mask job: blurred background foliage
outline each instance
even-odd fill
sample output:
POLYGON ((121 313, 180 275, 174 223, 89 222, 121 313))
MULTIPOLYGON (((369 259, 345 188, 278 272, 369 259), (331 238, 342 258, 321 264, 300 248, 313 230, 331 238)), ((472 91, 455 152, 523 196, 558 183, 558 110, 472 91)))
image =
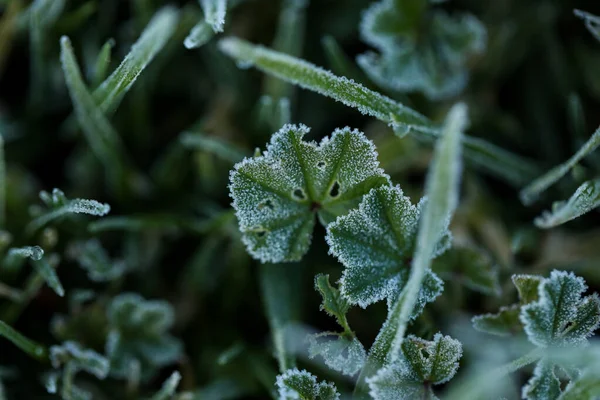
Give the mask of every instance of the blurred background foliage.
MULTIPOLYGON (((308 360, 302 333, 337 329, 334 320, 319 312, 320 297, 312 282, 317 273, 328 273, 335 282, 342 269, 328 253, 319 227, 310 252, 301 263, 271 266, 252 261, 241 243, 228 192, 228 174, 235 162, 263 147, 282 120, 311 126, 311 139, 319 139, 341 126, 361 129, 377 144, 381 165, 414 201, 421 195, 431 149, 408 136, 400 140, 389 127, 322 96, 295 88, 255 71, 241 68, 218 51, 215 38, 197 49, 184 48, 184 39, 203 14, 196 1, 124 0, 68 0, 60 11, 44 10, 44 22, 35 33, 29 26, 33 5, 27 0, 0 1, 0 126, 6 162, 6 219, 0 223, 0 318, 31 339, 48 346, 70 340, 101 354, 119 353, 119 362, 132 355, 144 361, 102 381, 80 373, 77 384, 99 399, 129 399, 152 396, 175 369, 182 374, 180 389, 199 399, 268 398, 278 370, 269 331, 296 321, 292 336, 300 363, 347 390, 352 386, 314 360, 308 360), (69 35, 89 90, 94 90, 121 61, 154 14, 167 3, 178 8, 177 24, 171 38, 139 77, 116 110, 107 114, 124 145, 126 184, 115 188, 72 115, 73 108, 60 65, 60 36, 69 35), (25 227, 44 210, 37 193, 59 188, 70 198, 95 199, 112 207, 105 218, 82 216, 55 221, 33 232, 25 227), (67 291, 64 298, 36 282, 34 269, 8 258, 8 247, 41 245, 67 291), (279 104, 282 97, 290 100, 290 119, 279 104), (284 320, 272 318, 284 304, 284 320), (133 309, 120 309, 133 298, 133 309)), ((487 31, 486 49, 463 60, 469 77, 463 92, 433 100, 421 92, 402 93, 395 87, 380 87, 360 69, 355 57, 374 50, 360 35, 361 15, 373 2, 362 0, 316 0, 310 1, 243 0, 229 2, 224 35, 234 35, 294 54, 395 98, 439 122, 457 99, 468 103, 471 121, 469 133, 533 160, 542 172, 572 155, 600 124, 600 45, 572 12, 576 8, 600 15, 600 4, 591 0, 498 0, 491 2, 452 0, 429 6, 451 14, 469 12, 478 18, 487 31)), ((451 254, 439 269, 448 281, 443 297, 430 306, 411 329, 425 338, 458 322, 461 316, 494 310, 517 297, 508 278, 512 273, 547 273, 554 268, 573 270, 597 290, 600 286, 600 234, 596 212, 546 232, 533 227, 532 220, 554 200, 567 199, 581 183, 598 175, 600 158, 594 153, 529 209, 519 202, 517 188, 468 166, 464 173, 461 204, 451 227, 463 254, 451 254), (473 265, 485 265, 490 274, 499 274, 497 289, 489 276, 473 276, 473 265)), ((0 343, 0 379, 7 399, 57 398, 46 393, 42 380, 51 363, 30 358, 4 339, 0 343)), ((365 310, 351 309, 348 319, 363 343, 371 343, 386 315, 384 303, 365 310)))

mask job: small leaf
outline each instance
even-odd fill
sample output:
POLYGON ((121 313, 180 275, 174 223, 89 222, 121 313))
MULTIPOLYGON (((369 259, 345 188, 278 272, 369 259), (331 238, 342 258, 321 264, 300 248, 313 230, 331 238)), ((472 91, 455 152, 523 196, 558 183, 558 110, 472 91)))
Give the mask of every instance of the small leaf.
POLYGON ((581 216, 600 206, 600 178, 595 180, 584 182, 567 201, 562 201, 554 203, 551 211, 546 211, 534 220, 535 225, 540 228, 551 228, 565 223, 581 216))
POLYGON ((543 282, 543 278, 539 276, 533 275, 520 274, 516 274, 512 276, 512 281, 514 285, 517 289, 521 305, 525 305, 538 300, 539 298, 539 285, 543 282))
POLYGON ((150 400, 167 400, 171 398, 175 393, 181 379, 181 375, 178 371, 174 371, 171 375, 163 384, 162 388, 150 400))
POLYGON ((574 14, 578 17, 583 19, 586 27, 593 36, 600 42, 600 17, 584 11, 575 9, 574 14))
POLYGON ((72 341, 68 341, 59 346, 57 345, 50 347, 50 359, 53 367, 57 369, 69 362, 77 371, 85 371, 95 376, 99 379, 104 379, 108 375, 109 367, 109 361, 105 357, 90 349, 84 349, 77 343, 72 341))
POLYGON ((555 368, 553 364, 548 361, 542 360, 536 365, 533 375, 528 382, 522 389, 522 395, 524 399, 531 400, 555 400, 561 395, 560 381, 555 374, 554 370, 555 368))
POLYGON ((325 332, 318 334, 308 336, 309 344, 309 356, 311 359, 317 356, 323 357, 325 363, 328 367, 345 375, 352 376, 359 372, 363 365, 366 358, 366 352, 362 344, 356 337, 350 338, 334 333, 325 332))
POLYGON ((278 376, 276 383, 278 390, 280 400, 296 399, 317 400, 336 400, 340 398, 339 394, 334 384, 326 382, 321 382, 317 383, 317 378, 305 370, 291 369, 278 376))
POLYGON ((498 295, 500 290, 497 267, 489 255, 482 250, 475 247, 467 246, 460 246, 449 250, 436 259, 433 263, 432 268, 442 279, 449 280, 455 280, 463 284, 469 288, 484 294, 493 295, 498 295))
POLYGON ((519 318, 520 312, 520 305, 514 305, 507 307, 501 307, 498 313, 494 314, 485 314, 476 316, 472 318, 472 323, 474 328, 479 331, 500 336, 512 336, 522 331, 523 328, 519 318))
POLYGON ((429 382, 435 385, 442 384, 449 381, 455 374, 459 366, 458 362, 462 355, 462 346, 460 342, 447 336, 438 333, 434 335, 433 341, 427 341, 411 335, 405 338, 402 344, 402 352, 412 372, 417 378, 423 382, 429 382))
POLYGON ((596 294, 582 298, 581 296, 587 288, 583 279, 571 273, 559 271, 552 271, 550 277, 543 280, 539 287, 539 299, 522 307, 520 318, 524 325, 526 333, 530 341, 540 347, 557 346, 573 346, 587 344, 587 336, 591 336, 600 323, 600 300, 596 294))
POLYGON ((91 239, 87 241, 74 244, 70 250, 70 255, 77 260, 80 266, 87 271, 89 279, 96 282, 105 282, 114 280, 124 275, 127 271, 127 267, 124 261, 120 260, 113 261, 109 257, 105 250, 97 239, 91 239))
POLYGON ((346 314, 351 306, 343 296, 341 296, 339 290, 331 285, 329 279, 329 275, 319 274, 315 277, 315 287, 319 292, 323 300, 320 309, 336 319, 339 325, 344 329, 346 333, 350 333, 350 331, 346 317, 346 314))
POLYGON ((357 205, 363 195, 374 187, 389 184, 389 178, 379 167, 374 146, 361 132, 347 128, 335 130, 332 137, 323 139, 320 144, 302 141, 303 136, 310 131, 306 126, 287 125, 274 134, 263 156, 247 159, 237 164, 231 174, 231 195, 245 243, 250 254, 263 262, 279 262, 298 261, 307 251, 310 245, 316 214, 324 225, 357 205))
POLYGON ((50 264, 46 258, 42 258, 38 260, 32 260, 32 264, 37 272, 44 280, 51 289, 53 289, 58 296, 63 297, 65 293, 64 289, 54 269, 50 264))
POLYGON ((200 0, 201 7, 204 13, 205 20, 212 28, 215 33, 222 32, 224 28, 226 11, 227 0, 200 0))
POLYGON ((598 375, 598 365, 592 366, 584 370, 579 377, 569 383, 569 384, 559 398, 559 400, 579 400, 596 399, 600 398, 600 379, 598 375))
POLYGON ((184 46, 188 49, 193 49, 198 48, 209 42, 208 41, 214 36, 214 31, 210 25, 206 21, 202 20, 197 23, 192 29, 184 41, 184 46))
POLYGON ((367 380, 369 387, 369 394, 373 400, 408 400, 419 399, 436 400, 438 399, 433 392, 430 384, 425 384, 412 378, 405 364, 395 364, 391 366, 380 370, 373 376, 367 380))

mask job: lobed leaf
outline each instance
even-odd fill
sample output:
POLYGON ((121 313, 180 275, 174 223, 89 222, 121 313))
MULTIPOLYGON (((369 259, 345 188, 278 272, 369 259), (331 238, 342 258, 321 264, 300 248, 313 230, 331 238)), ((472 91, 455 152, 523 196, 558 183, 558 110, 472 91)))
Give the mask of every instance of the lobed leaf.
POLYGON ((317 215, 324 226, 357 205, 363 195, 374 187, 389 184, 389 177, 380 169, 373 144, 360 132, 347 128, 335 130, 331 138, 324 138, 318 146, 315 142, 303 142, 302 137, 310 131, 306 126, 284 125, 272 138, 264 155, 247 159, 235 165, 230 177, 230 190, 242 234, 242 239, 251 255, 263 262, 280 262, 297 261, 308 251, 317 215))
MULTIPOLYGON (((441 130, 421 114, 393 100, 344 77, 338 77, 327 71, 303 60, 290 56, 235 38, 225 38, 218 43, 222 51, 237 61, 240 67, 254 66, 262 71, 286 81, 336 100, 363 113, 374 117, 392 126, 396 134, 402 135, 409 131, 420 140, 432 143, 442 135, 441 130)), ((537 174, 538 169, 530 162, 478 138, 464 136, 465 157, 479 167, 514 184, 522 184, 537 174)))
POLYGON ((350 338, 336 333, 325 332, 308 336, 309 344, 309 356, 311 359, 317 356, 321 356, 328 367, 333 370, 348 376, 353 376, 363 367, 366 357, 366 352, 361 342, 355 337, 350 338))
POLYGON ((560 382, 555 373, 555 365, 548 361, 542 360, 536 365, 533 375, 528 382, 522 389, 522 395, 523 399, 532 400, 556 400, 561 394, 560 382))
POLYGON ((539 285, 543 282, 543 278, 539 276, 534 275, 520 274, 514 274, 511 278, 514 285, 517 289, 521 305, 526 305, 539 299, 539 285))
POLYGON ((282 374, 277 376, 276 386, 277 385, 280 400, 296 399, 319 400, 338 400, 340 396, 334 384, 326 382, 321 382, 317 383, 316 377, 305 370, 289 369, 282 374))
POLYGON ((600 380, 598 376, 598 366, 594 365, 584 370, 576 379, 571 381, 559 397, 559 400, 578 400, 595 399, 600 398, 600 380))
POLYGON ((596 180, 584 182, 567 201, 554 202, 552 211, 546 211, 534 220, 535 225, 541 228, 551 228, 565 223, 581 216, 600 206, 600 179, 594 179, 596 180))
POLYGON ((351 306, 346 299, 341 295, 339 290, 331 285, 329 279, 329 275, 323 274, 318 274, 315 278, 315 289, 319 291, 323 300, 320 306, 320 310, 335 318, 340 326, 344 329, 347 334, 351 332, 346 318, 346 314, 351 306))
POLYGON ((472 318, 472 322, 474 329, 483 332, 500 336, 512 336, 522 331, 523 329, 519 317, 521 309, 519 304, 506 307, 501 307, 498 313, 492 314, 490 313, 476 316, 472 318))
POLYGON ((586 291, 587 287, 583 279, 571 273, 554 270, 548 278, 543 280, 539 287, 539 299, 522 307, 520 318, 530 341, 540 347, 557 346, 574 346, 587 344, 587 336, 591 336, 600 323, 600 300, 596 294, 582 298, 582 294, 586 291))

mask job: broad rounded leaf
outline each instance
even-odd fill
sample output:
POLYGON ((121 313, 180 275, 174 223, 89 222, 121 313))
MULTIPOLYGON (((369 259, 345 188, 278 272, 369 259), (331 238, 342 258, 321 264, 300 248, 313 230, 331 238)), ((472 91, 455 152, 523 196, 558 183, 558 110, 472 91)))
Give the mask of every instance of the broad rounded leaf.
POLYGON ((246 159, 235 166, 230 177, 231 181, 230 190, 242 234, 242 239, 251 255, 263 262, 297 261, 305 254, 310 245, 316 214, 324 225, 356 206, 364 194, 374 187, 389 184, 389 178, 379 167, 374 144, 358 131, 347 128, 335 130, 331 137, 323 139, 320 144, 301 140, 310 131, 305 125, 284 125, 272 138, 264 155, 246 159))

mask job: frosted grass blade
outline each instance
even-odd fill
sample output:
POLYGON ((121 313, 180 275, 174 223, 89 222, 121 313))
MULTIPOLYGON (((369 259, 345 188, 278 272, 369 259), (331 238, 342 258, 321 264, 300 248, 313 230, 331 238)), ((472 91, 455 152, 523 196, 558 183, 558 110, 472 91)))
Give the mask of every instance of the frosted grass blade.
POLYGON ((600 179, 584 182, 567 201, 558 202, 554 204, 551 211, 546 211, 534 220, 535 225, 541 228, 551 228, 565 223, 579 217, 600 206, 600 179))
POLYGON ((184 46, 188 49, 193 49, 198 48, 205 44, 214 36, 214 32, 209 24, 205 21, 199 21, 192 29, 184 41, 184 46))
POLYGON ((575 15, 580 18, 583 19, 586 27, 593 36, 600 42, 600 17, 584 11, 575 9, 574 12, 575 15))
POLYGON ((4 227, 6 215, 6 170, 4 152, 4 140, 1 132, 0 134, 0 230, 4 227))
POLYGON ((122 62, 113 72, 93 93, 93 97, 99 108, 105 113, 110 113, 115 111, 126 93, 128 92, 136 80, 148 65, 163 48, 174 33, 178 20, 178 10, 171 6, 166 6, 159 10, 150 21, 138 39, 122 62))
POLYGON ((57 295, 64 298, 65 291, 54 269, 48 262, 44 257, 39 260, 32 260, 32 264, 37 272, 44 280, 50 288, 54 290, 57 295))
POLYGON ((112 39, 108 39, 104 44, 100 50, 97 57, 94 67, 92 85, 94 88, 99 86, 106 77, 107 73, 111 60, 111 52, 115 45, 115 41, 112 39))
MULTIPOLYGON (((367 88, 345 77, 339 77, 326 70, 300 59, 259 46, 231 36, 220 41, 219 46, 224 53, 235 59, 240 67, 254 66, 264 72, 304 88, 334 99, 367 115, 372 116, 392 126, 399 136, 411 131, 417 139, 433 143, 441 134, 439 127, 423 115, 389 98, 367 88)), ((538 173, 537 167, 529 161, 482 140, 464 135, 463 139, 466 159, 495 175, 517 185, 522 185, 531 177, 538 173)))
POLYGON ((224 28, 226 11, 227 0, 200 0, 200 4, 204 13, 205 22, 210 25, 215 33, 222 32, 224 28))
POLYGON ((47 357, 47 351, 45 347, 29 339, 22 335, 17 331, 3 321, 0 320, 0 336, 3 336, 29 355, 35 358, 41 360, 47 357))
POLYGON ((531 183, 520 192, 520 197, 523 203, 527 205, 531 204, 539 197, 540 193, 544 191, 565 175, 577 164, 585 157, 596 149, 600 144, 600 126, 585 144, 567 161, 551 169, 531 183))
POLYGON ((174 395, 178 385, 181 379, 181 375, 178 371, 174 371, 171 375, 163 384, 162 388, 150 400, 166 400, 170 399, 174 395))

